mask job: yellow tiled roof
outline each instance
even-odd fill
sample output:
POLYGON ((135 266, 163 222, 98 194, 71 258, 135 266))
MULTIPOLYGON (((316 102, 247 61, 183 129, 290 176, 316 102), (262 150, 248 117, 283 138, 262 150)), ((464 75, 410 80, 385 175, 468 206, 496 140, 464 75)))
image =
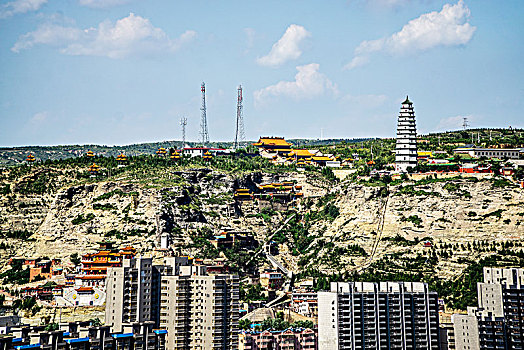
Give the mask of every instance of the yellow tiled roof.
POLYGON ((304 149, 294 149, 287 155, 291 157, 295 156, 306 157, 310 157, 314 155, 308 150, 304 149))
POLYGON ((317 161, 329 161, 332 159, 326 156, 316 156, 312 158, 314 159, 312 160, 317 161))
POLYGON ((268 137, 264 138, 260 137, 258 142, 252 145, 259 146, 269 145, 274 146, 291 146, 291 144, 287 142, 284 138, 272 138, 268 137))

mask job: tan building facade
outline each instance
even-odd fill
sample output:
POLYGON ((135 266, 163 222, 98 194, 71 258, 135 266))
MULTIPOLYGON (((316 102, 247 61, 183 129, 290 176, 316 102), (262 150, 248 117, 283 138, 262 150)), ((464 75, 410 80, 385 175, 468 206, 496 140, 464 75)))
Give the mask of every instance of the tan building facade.
POLYGON ((188 257, 170 257, 165 259, 163 265, 152 265, 152 258, 140 258, 131 260, 122 267, 109 269, 107 279, 106 323, 118 331, 126 324, 134 322, 153 321, 156 327, 167 330, 166 348, 179 350, 200 349, 238 349, 239 292, 239 281, 237 275, 221 274, 208 275, 206 266, 192 265, 188 257))

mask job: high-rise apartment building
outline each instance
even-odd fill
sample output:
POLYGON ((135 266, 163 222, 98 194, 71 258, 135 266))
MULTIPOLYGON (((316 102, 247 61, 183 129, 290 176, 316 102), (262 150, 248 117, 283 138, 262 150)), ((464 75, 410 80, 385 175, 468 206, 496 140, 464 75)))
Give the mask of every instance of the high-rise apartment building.
POLYGON ((402 104, 399 116, 398 117, 397 134, 395 155, 396 153, 395 162, 395 170, 399 172, 407 172, 409 167, 413 168, 417 166, 417 144, 416 123, 413 103, 406 96, 406 100, 402 104))
POLYGON ((118 331, 125 324, 133 322, 154 321, 157 327, 167 329, 166 349, 234 349, 238 348, 239 282, 237 275, 208 274, 205 266, 191 266, 187 257, 165 257, 163 265, 153 265, 151 258, 140 258, 131 260, 120 267, 109 269, 107 278, 106 323, 118 331))
POLYGON ((179 274, 161 277, 161 299, 160 326, 169 330, 166 345, 170 349, 182 350, 187 349, 203 350, 208 349, 238 349, 239 291, 239 281, 237 275, 207 275, 205 266, 181 266, 179 274))
POLYGON ((491 268, 485 267, 483 272, 485 281, 477 283, 478 303, 478 308, 468 307, 468 315, 453 315, 456 344, 456 350, 503 349, 524 349, 524 269, 514 268, 491 268))
POLYGON ((129 323, 149 321, 154 320, 156 309, 152 307, 153 269, 152 258, 139 258, 135 259, 124 260, 121 267, 108 268, 106 280, 106 300, 105 321, 107 325, 111 325, 115 331, 121 331, 123 324, 129 323))
POLYGON ((400 349, 404 350, 415 349, 439 349, 438 300, 437 294, 428 290, 427 284, 423 283, 401 282, 384 282, 378 283, 356 282, 342 283, 333 281, 330 292, 318 292, 318 319, 319 349, 328 350, 346 349, 350 350, 365 349, 400 349))

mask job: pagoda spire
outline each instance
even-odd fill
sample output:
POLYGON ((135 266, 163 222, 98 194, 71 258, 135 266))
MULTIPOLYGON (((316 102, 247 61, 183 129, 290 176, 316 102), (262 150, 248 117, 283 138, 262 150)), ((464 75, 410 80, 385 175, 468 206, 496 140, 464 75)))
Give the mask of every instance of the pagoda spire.
POLYGON ((402 104, 398 118, 396 147, 395 154, 395 168, 397 172, 407 172, 409 168, 414 169, 417 165, 417 145, 416 122, 413 104, 407 96, 405 101, 402 104))

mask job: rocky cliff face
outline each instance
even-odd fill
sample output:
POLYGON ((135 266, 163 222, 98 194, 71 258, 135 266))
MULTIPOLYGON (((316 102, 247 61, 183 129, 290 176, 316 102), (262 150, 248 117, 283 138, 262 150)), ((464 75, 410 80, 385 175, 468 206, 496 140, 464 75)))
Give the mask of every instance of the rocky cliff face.
MULTIPOLYGON (((208 169, 193 169, 171 173, 169 186, 160 186, 129 180, 96 182, 70 185, 66 174, 61 173, 52 179, 57 183, 43 194, 25 194, 17 190, 28 180, 27 176, 11 183, 11 192, 0 195, 0 231, 26 230, 33 234, 27 238, 14 238, 9 233, 0 239, 7 247, 0 250, 0 261, 4 264, 11 256, 43 256, 66 259, 73 253, 82 254, 96 249, 97 243, 103 239, 115 240, 118 246, 133 245, 141 253, 149 254, 159 246, 159 236, 167 232, 179 253, 194 254, 192 234, 205 227, 215 233, 226 227, 253 232, 256 239, 262 243, 284 218, 278 212, 266 217, 259 215, 255 204, 234 205, 233 193, 236 188, 255 188, 257 183, 293 180, 302 185, 306 199, 298 207, 301 216, 312 212, 323 213, 310 222, 308 247, 302 254, 293 253, 293 245, 285 241, 280 246, 278 259, 295 272, 307 266, 326 272, 359 270, 375 260, 398 253, 413 255, 424 252, 423 244, 408 243, 429 240, 434 244, 449 243, 466 245, 474 241, 523 242, 524 190, 510 186, 495 186, 493 181, 475 181, 460 179, 444 182, 409 183, 383 188, 347 181, 334 186, 318 174, 303 173, 273 174, 253 173, 240 177, 208 169), (326 204, 337 206, 338 214, 330 218, 326 204), (334 252, 342 256, 333 261, 334 252)), ((457 249, 453 259, 441 259, 438 270, 445 276, 453 276, 465 266, 459 262, 461 257, 483 256, 466 249, 457 249)), ((287 229, 282 232, 292 241, 293 230, 287 229)))
MULTIPOLYGON (((314 223, 311 230, 315 238, 311 246, 309 264, 329 273, 343 271, 359 271, 364 267, 381 258, 394 256, 398 253, 408 256, 425 255, 429 250, 422 242, 429 241, 433 248, 451 244, 456 245, 449 258, 440 259, 437 269, 439 274, 444 277, 456 276, 466 265, 460 259, 478 259, 491 253, 468 248, 474 242, 486 242, 487 244, 524 243, 524 191, 516 186, 507 185, 500 187, 494 187, 494 182, 489 180, 479 181, 468 179, 456 179, 444 182, 436 182, 423 184, 409 183, 393 186, 388 189, 347 182, 334 191, 334 202, 341 212, 333 221, 320 220, 314 223), (341 256, 340 261, 333 263, 332 254, 336 249, 350 253, 341 256), (366 254, 353 254, 350 249, 353 244, 365 249, 366 254)), ((288 260, 290 267, 298 269, 298 258, 290 256, 288 260)))

